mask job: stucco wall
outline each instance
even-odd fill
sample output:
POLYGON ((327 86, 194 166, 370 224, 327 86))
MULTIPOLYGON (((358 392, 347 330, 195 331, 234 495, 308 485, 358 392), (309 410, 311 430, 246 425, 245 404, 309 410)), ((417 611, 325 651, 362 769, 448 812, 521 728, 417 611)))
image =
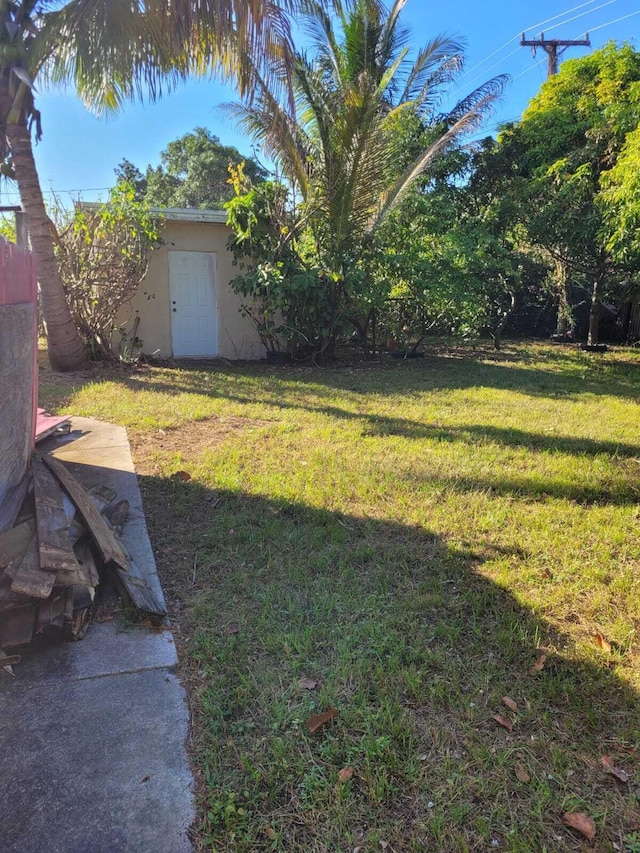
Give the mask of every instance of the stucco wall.
POLYGON ((222 223, 203 222, 166 221, 162 237, 166 244, 152 253, 147 274, 140 284, 133 300, 120 311, 118 323, 126 323, 127 333, 131 332, 136 314, 141 316, 137 336, 143 342, 142 353, 165 358, 172 357, 171 316, 168 251, 217 252, 218 338, 219 356, 231 359, 258 359, 264 357, 264 350, 252 323, 239 313, 240 301, 228 284, 238 271, 232 264, 232 254, 225 248, 230 229, 222 223))

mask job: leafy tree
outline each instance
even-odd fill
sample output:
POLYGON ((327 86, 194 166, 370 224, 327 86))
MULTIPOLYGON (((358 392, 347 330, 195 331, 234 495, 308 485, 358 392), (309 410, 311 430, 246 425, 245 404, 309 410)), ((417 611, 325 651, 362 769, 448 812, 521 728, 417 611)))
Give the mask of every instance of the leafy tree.
POLYGON ((232 170, 232 184, 236 196, 224 205, 228 213, 228 223, 234 231, 228 243, 240 272, 231 282, 233 290, 243 298, 242 313, 251 319, 266 349, 271 352, 288 351, 295 356, 305 356, 317 350, 318 330, 323 328, 331 311, 319 278, 320 271, 305 263, 292 241, 295 234, 292 212, 287 203, 289 195, 286 187, 280 183, 263 181, 254 186, 245 174, 243 164, 232 170))
POLYGON ((503 87, 504 80, 499 77, 471 93, 446 114, 440 113, 442 95, 463 65, 462 45, 447 36, 435 37, 413 56, 409 48, 409 34, 399 21, 406 0, 397 0, 389 10, 379 0, 351 0, 345 4, 335 0, 330 14, 321 3, 310 2, 301 23, 311 35, 310 50, 296 53, 292 76, 293 92, 288 102, 280 103, 269 85, 260 83, 252 105, 238 106, 233 111, 243 127, 255 136, 279 165, 301 200, 300 217, 311 234, 318 265, 322 270, 332 315, 321 337, 320 349, 330 351, 366 280, 360 265, 361 254, 382 222, 401 201, 418 178, 482 116, 503 87), (421 128, 429 128, 429 142, 406 160, 405 137, 395 132, 411 119, 421 128))
POLYGON ((77 207, 70 223, 60 232, 56 245, 56 255, 65 290, 74 320, 89 354, 96 359, 108 359, 116 357, 114 334, 118 310, 133 298, 139 283, 147 271, 149 255, 152 249, 160 244, 159 220, 150 213, 147 204, 135 200, 135 189, 131 184, 121 183, 111 191, 108 202, 95 208, 77 207))
POLYGON ((637 268, 640 255, 640 126, 628 134, 615 165, 601 175, 600 211, 605 224, 605 233, 608 238, 607 247, 618 264, 628 268, 637 268))
POLYGON ((161 164, 156 168, 149 166, 144 176, 124 160, 116 173, 128 177, 133 177, 139 192, 149 204, 165 207, 222 209, 223 203, 231 198, 233 193, 229 183, 229 166, 244 162, 244 175, 254 183, 267 179, 267 172, 253 160, 242 156, 235 147, 222 145, 219 139, 204 127, 197 127, 194 131, 170 143, 161 154, 161 164))
POLYGON ((640 55, 629 46, 608 46, 585 57, 565 62, 559 74, 548 80, 526 110, 520 123, 504 130, 495 156, 506 159, 516 173, 513 187, 517 189, 517 203, 531 240, 544 247, 557 262, 560 282, 567 283, 569 276, 584 278, 592 284, 588 344, 597 344, 601 304, 606 292, 613 293, 637 266, 638 258, 622 247, 630 245, 612 221, 606 210, 613 202, 619 212, 624 208, 620 194, 616 203, 615 194, 631 189, 622 178, 624 155, 617 170, 616 163, 625 150, 628 135, 635 131, 640 121, 640 55), (602 191, 609 185, 609 195, 602 191))
POLYGON ((475 154, 457 150, 440 159, 438 174, 419 191, 413 191, 380 230, 374 242, 374 250, 377 256, 376 277, 382 276, 389 283, 390 303, 378 313, 397 315, 396 328, 390 329, 394 337, 407 334, 415 348, 429 330, 475 336, 484 330, 491 334, 496 348, 500 348, 502 334, 519 301, 529 297, 529 292, 544 273, 522 246, 522 234, 503 213, 501 199, 477 182, 477 171, 483 155, 482 150, 475 154))
POLYGON ((116 176, 117 184, 127 184, 133 188, 135 201, 140 201, 144 200, 147 190, 147 180, 145 176, 132 162, 124 158, 116 167, 114 171, 116 176))
POLYGON ((0 13, 0 158, 5 160, 3 172, 16 178, 24 208, 28 216, 31 240, 39 261, 41 305, 46 322, 51 365, 56 369, 75 369, 84 363, 86 354, 67 303, 53 248, 51 224, 47 216, 33 156, 32 134, 39 140, 42 130, 40 114, 36 107, 34 81, 74 86, 84 103, 97 112, 117 109, 127 100, 146 96, 153 99, 190 73, 218 73, 236 77, 243 92, 250 91, 258 68, 268 77, 288 59, 288 25, 282 10, 294 7, 294 0, 266 3, 255 0, 226 0, 213 4, 203 0, 146 0, 145 4, 116 0, 1 0, 0 13), (266 65, 261 61, 269 55, 277 61, 266 65))

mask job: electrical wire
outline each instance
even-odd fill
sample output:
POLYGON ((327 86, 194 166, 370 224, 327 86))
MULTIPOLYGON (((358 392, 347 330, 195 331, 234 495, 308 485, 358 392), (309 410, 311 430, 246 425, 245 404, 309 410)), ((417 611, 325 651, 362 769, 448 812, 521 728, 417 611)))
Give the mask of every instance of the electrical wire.
MULTIPOLYGON (((545 20, 524 28, 524 31, 532 30, 545 25, 564 16, 594 3, 597 0, 587 0, 587 1, 545 20)), ((517 38, 523 30, 519 30, 501 46, 494 51, 466 72, 459 80, 462 80, 495 56, 511 44, 513 40, 517 38)))
POLYGON ((556 24, 549 28, 551 31, 570 23, 607 6, 618 1, 616 0, 608 0, 600 5, 580 14, 556 24))
POLYGON ((640 9, 633 12, 606 23, 593 28, 590 28, 589 32, 591 33, 611 25, 627 19, 636 15, 640 14, 640 9))

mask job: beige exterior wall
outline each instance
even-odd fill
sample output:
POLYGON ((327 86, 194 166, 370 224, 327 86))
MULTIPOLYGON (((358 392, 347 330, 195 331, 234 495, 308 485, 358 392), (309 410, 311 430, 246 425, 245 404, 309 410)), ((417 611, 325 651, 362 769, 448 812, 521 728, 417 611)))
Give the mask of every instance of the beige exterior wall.
POLYGON ((229 231, 228 227, 222 223, 177 221, 166 220, 162 237, 166 244, 155 251, 151 257, 147 274, 140 284, 133 300, 122 309, 118 317, 118 323, 125 323, 127 334, 131 333, 136 313, 140 318, 137 336, 142 342, 143 354, 167 358, 173 356, 171 328, 171 302, 169 292, 169 251, 216 252, 217 258, 218 344, 220 357, 231 359, 259 359, 264 357, 264 350, 253 324, 239 313, 240 299, 233 292, 229 283, 238 271, 232 264, 232 256, 226 247, 229 231))

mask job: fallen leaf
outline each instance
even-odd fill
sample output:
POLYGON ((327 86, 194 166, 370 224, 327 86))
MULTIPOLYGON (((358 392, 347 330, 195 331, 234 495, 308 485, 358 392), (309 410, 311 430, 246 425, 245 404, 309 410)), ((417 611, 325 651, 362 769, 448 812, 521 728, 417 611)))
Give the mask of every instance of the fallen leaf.
POLYGON ((142 778, 141 782, 144 783, 149 782, 151 777, 149 776, 151 775, 146 775, 142 778))
POLYGON ((176 472, 171 475, 171 479, 178 480, 182 482, 186 482, 191 479, 191 475, 185 471, 181 470, 176 472))
POLYGON ((321 714, 313 715, 307 719, 305 724, 310 732, 312 734, 317 732, 338 715, 338 710, 332 708, 321 714))
POLYGON ((503 716, 498 714, 492 716, 492 719, 498 723, 498 724, 506 729, 510 732, 512 732, 513 728, 511 721, 503 716))
POLYGON ((307 677, 304 677, 298 682, 298 686, 302 689, 311 690, 315 689, 317 686, 317 681, 307 677))
POLYGON ((268 826, 265 831, 266 836, 271 840, 274 840, 276 837, 276 832, 274 828, 270 826, 268 826))
POLYGON ((515 713, 519 713, 519 709, 517 704, 514 700, 507 696, 503 696, 501 701, 506 707, 515 713))
POLYGON ((521 782, 525 784, 529 783, 531 778, 530 775, 525 768, 521 763, 516 763, 515 768, 515 774, 517 779, 521 782))
POLYGON ((231 622, 226 625, 225 630, 225 634, 229 635, 239 634, 239 626, 237 622, 231 622))
POLYGON ((541 654, 529 671, 533 674, 542 670, 544 667, 547 657, 545 654, 541 654))
POLYGON ((626 784, 629 780, 629 774, 625 771, 615 766, 611 758, 607 756, 602 756, 600 760, 603 767, 606 772, 612 775, 620 781, 626 784))
POLYGON ((572 813, 568 812, 562 815, 562 819, 565 825, 577 831, 590 841, 594 840, 596 833, 596 827, 593 818, 587 814, 582 812, 572 813))
POLYGON ((350 780, 353 776, 353 770, 350 766, 344 768, 339 771, 338 775, 338 779, 340 783, 344 783, 350 780))
POLYGON ((595 634, 594 639, 599 648, 605 653, 610 654, 612 650, 611 643, 599 632, 595 634))

